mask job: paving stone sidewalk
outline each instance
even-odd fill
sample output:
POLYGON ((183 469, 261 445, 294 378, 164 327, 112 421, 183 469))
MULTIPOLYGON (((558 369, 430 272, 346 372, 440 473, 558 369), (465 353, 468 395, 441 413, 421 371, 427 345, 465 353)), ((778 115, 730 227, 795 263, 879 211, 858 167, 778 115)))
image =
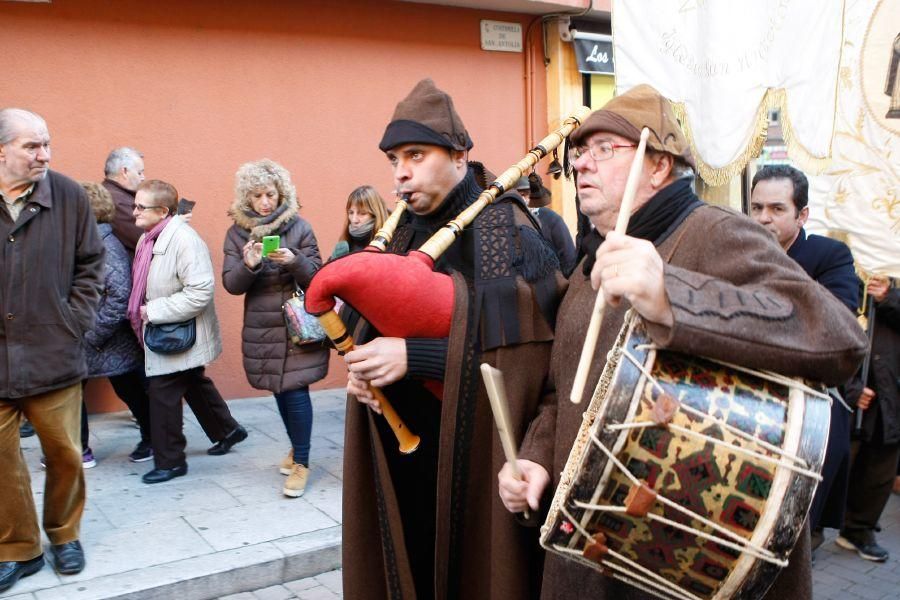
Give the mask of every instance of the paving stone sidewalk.
MULTIPOLYGON (((90 600, 103 598, 205 600, 215 597, 230 600, 330 600, 341 597, 340 536, 344 397, 343 389, 313 393, 314 416, 311 481, 303 498, 289 500, 281 495, 282 476, 276 470, 289 445, 272 398, 235 400, 228 404, 237 420, 247 428, 251 436, 223 458, 204 454, 210 445, 188 409, 184 412, 190 474, 167 483, 147 486, 139 480, 153 463, 133 464, 126 459, 139 436, 127 413, 91 416, 91 444, 98 461, 97 467, 86 471, 88 496, 81 534, 87 557, 87 569, 77 576, 59 577, 47 566, 37 575, 24 579, 0 597, 4 600, 90 600)), ((825 544, 819 549, 814 570, 814 600, 883 600, 900 598, 900 496, 892 496, 882 519, 878 541, 892 553, 884 565, 866 561, 832 543, 837 532, 828 531, 825 544)), ((44 472, 39 466, 40 448, 36 437, 22 440, 38 508, 42 503, 44 472)))
MULTIPOLYGON (((0 598, 22 600, 126 598, 208 599, 329 572, 340 566, 340 533, 344 402, 344 390, 313 392, 314 418, 310 480, 304 497, 289 500, 280 492, 284 478, 276 468, 290 447, 273 397, 229 401, 233 416, 248 429, 249 437, 224 456, 208 456, 205 451, 211 444, 186 406, 185 419, 189 473, 184 477, 156 485, 143 484, 139 477, 152 468, 152 462, 133 464, 126 458, 140 437, 127 412, 90 416, 91 443, 98 465, 86 471, 87 497, 81 535, 88 567, 79 575, 58 577, 48 565, 38 574, 21 580, 0 598)), ((30 472, 38 511, 43 501, 44 470, 40 467, 40 447, 36 436, 21 441, 30 472)))

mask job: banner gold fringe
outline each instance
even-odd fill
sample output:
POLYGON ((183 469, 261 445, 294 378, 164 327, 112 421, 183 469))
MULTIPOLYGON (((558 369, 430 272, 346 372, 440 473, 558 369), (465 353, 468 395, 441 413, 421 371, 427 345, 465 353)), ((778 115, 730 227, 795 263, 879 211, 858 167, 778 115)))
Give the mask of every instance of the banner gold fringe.
POLYGON ((827 157, 819 157, 811 154, 807 148, 798 141, 796 133, 792 125, 787 107, 786 92, 783 88, 769 88, 761 100, 755 117, 751 134, 740 155, 730 163, 722 167, 712 167, 704 161, 696 146, 693 131, 683 102, 672 103, 676 116, 681 123, 698 168, 699 174, 706 183, 712 186, 726 185, 734 177, 739 176, 750 160, 759 156, 767 137, 769 111, 776 109, 780 110, 783 138, 791 159, 803 170, 809 173, 819 174, 831 165, 830 144, 827 157))

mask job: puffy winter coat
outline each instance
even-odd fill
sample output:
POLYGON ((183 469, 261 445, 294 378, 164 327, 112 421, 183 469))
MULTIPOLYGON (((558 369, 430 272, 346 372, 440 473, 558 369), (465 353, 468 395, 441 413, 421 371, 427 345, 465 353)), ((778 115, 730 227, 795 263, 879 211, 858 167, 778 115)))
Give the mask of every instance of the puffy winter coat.
POLYGON ((129 372, 141 366, 143 361, 143 353, 129 323, 127 315, 127 305, 132 286, 131 265, 131 256, 114 234, 111 224, 103 223, 97 226, 106 251, 105 260, 104 286, 97 312, 97 318, 94 328, 85 333, 85 352, 89 378, 114 376, 129 372))
POLYGON ((318 345, 295 346, 289 339, 282 314, 282 304, 294 294, 296 284, 304 289, 322 263, 315 237, 310 224, 297 213, 296 205, 292 204, 271 223, 260 225, 259 220, 246 214, 247 207, 236 204, 230 212, 236 223, 228 230, 224 244, 223 284, 227 291, 235 295, 245 295, 242 340, 243 363, 248 381, 254 388, 278 392, 296 389, 306 386, 323 378, 327 372, 329 352, 325 347, 318 345), (250 237, 252 229, 254 239, 259 240, 265 235, 280 235, 280 247, 290 249, 297 257, 291 265, 283 267, 265 259, 254 269, 248 268, 243 260, 243 248, 250 237))

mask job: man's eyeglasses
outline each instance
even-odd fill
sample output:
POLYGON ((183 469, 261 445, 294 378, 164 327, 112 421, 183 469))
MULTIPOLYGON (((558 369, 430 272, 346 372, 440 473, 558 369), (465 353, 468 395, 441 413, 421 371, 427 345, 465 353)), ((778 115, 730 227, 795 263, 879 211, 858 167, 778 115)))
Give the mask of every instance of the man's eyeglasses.
POLYGON ((624 148, 635 148, 637 144, 617 144, 607 141, 590 143, 586 146, 578 146, 569 148, 569 162, 573 163, 584 154, 587 153, 596 161, 604 161, 613 157, 617 149, 624 148))
POLYGON ((146 206, 135 202, 134 206, 137 211, 142 212, 143 212, 150 209, 161 208, 160 206, 146 206))

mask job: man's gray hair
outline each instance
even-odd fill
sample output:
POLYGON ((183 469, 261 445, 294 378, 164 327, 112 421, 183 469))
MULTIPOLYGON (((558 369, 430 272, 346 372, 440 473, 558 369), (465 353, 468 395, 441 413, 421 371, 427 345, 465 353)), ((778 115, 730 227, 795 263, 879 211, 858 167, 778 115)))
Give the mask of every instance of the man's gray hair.
POLYGON ((106 177, 111 177, 117 175, 123 167, 134 169, 136 161, 143 158, 143 154, 134 148, 128 147, 120 147, 111 151, 106 160, 104 171, 106 177))
POLYGON ((0 109, 0 145, 9 143, 15 139, 20 134, 20 127, 24 124, 38 124, 46 128, 46 121, 39 115, 33 112, 23 109, 13 107, 0 109))
POLYGON ((692 167, 685 161, 679 157, 676 157, 673 165, 672 174, 676 179, 689 178, 694 178, 696 174, 693 167, 692 167))

